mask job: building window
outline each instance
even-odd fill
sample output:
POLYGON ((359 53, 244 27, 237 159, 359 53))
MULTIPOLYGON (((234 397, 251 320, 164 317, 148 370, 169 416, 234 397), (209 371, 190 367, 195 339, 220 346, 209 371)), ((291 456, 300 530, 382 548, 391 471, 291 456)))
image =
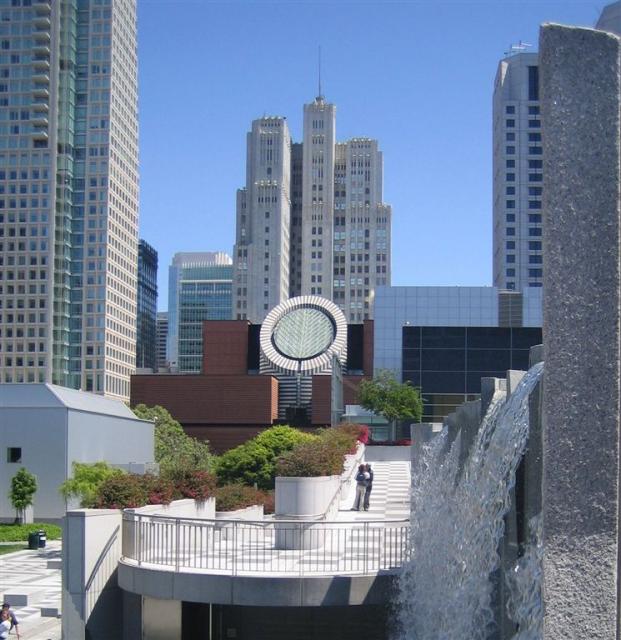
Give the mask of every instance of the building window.
POLYGON ((509 145, 510 146, 506 146, 506 154, 509 155, 515 154, 515 146, 509 145))
POLYGON ((507 200, 506 203, 506 208, 509 209, 514 209, 515 207, 515 200, 507 200))
POLYGON ((506 114, 515 114, 515 106, 513 105, 507 105, 506 108, 506 114))
POLYGON ((534 278, 541 278, 542 276, 542 269, 538 268, 528 269, 529 273, 529 277, 534 278))
POLYGON ((511 213, 507 213, 509 214, 506 214, 506 222, 515 222, 515 214, 511 213))
POLYGON ((515 241, 511 240, 513 241, 506 241, 506 249, 510 250, 511 249, 515 249, 515 241))
POLYGON ((511 128, 515 126, 515 120, 513 119, 507 119, 506 122, 506 127, 511 128))
POLYGON ((21 447, 7 447, 7 463, 21 463, 22 459, 22 451, 21 447))
POLYGON ((515 228, 513 227, 508 227, 506 231, 506 235, 509 236, 515 236, 515 228))
POLYGON ((506 256, 506 261, 508 264, 512 264, 515 263, 515 255, 511 254, 506 256))
POLYGON ((506 277, 515 277, 515 269, 513 268, 510 268, 506 269, 506 277))
POLYGON ((528 66, 528 84, 529 100, 539 100, 539 71, 538 66, 528 66))
POLYGON ((506 176, 506 181, 509 182, 514 182, 515 180, 515 173, 507 173, 506 176))

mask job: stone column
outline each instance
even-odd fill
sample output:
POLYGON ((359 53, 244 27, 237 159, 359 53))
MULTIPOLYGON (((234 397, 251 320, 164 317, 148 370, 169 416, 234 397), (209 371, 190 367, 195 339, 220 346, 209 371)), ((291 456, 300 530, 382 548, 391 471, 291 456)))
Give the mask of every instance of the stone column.
POLYGON ((587 29, 544 24, 540 37, 540 81, 544 150, 544 349, 545 353, 543 478, 545 639, 619 639, 618 621, 619 527, 620 326, 620 253, 619 38, 611 34, 587 29))

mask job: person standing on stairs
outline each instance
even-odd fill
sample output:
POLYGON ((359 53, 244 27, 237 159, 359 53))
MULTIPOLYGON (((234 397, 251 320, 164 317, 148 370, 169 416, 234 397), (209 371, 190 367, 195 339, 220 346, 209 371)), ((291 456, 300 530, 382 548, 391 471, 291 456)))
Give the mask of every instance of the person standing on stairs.
POLYGON ((356 480, 356 493, 353 509, 359 511, 363 506, 366 489, 370 477, 364 464, 360 464, 355 478, 356 480))
POLYGON ((371 465, 367 463, 365 466, 365 470, 369 477, 365 490, 363 506, 364 510, 368 511, 369 507, 370 493, 371 495, 374 474, 371 465))

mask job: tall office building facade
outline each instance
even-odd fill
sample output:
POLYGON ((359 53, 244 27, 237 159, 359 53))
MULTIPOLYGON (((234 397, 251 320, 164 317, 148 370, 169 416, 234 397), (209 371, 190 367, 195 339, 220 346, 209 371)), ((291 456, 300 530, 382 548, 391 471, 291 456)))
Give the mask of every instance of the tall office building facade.
POLYGON ((157 365, 156 317, 157 313, 157 286, 158 254, 156 250, 145 241, 140 239, 138 249, 138 280, 137 303, 137 331, 136 368, 155 370, 157 365))
POLYGON ((237 195, 237 233, 234 254, 234 317, 260 323, 272 308, 289 297, 300 295, 319 295, 334 301, 342 310, 349 322, 360 322, 373 317, 373 300, 376 286, 390 284, 391 234, 391 207, 383 203, 383 159, 376 140, 358 137, 342 143, 336 143, 336 107, 319 95, 313 102, 304 106, 303 143, 292 144, 284 118, 264 118, 254 122, 248 140, 247 184, 237 195), (269 175, 273 180, 269 211, 261 192, 262 182, 269 175), (270 158, 262 151, 271 135, 277 155, 270 158), (274 166, 276 159, 284 161, 282 165, 274 166))
POLYGON ((157 357, 156 366, 158 372, 164 372, 168 370, 167 351, 168 325, 168 312, 158 312, 156 318, 156 351, 157 357))
POLYGON ((135 368, 136 332, 138 177, 136 0, 53 1, 47 0, 0 0, 0 382, 48 382, 129 399, 129 377, 135 368))
POLYGON ((278 117, 264 117, 253 122, 247 141, 246 187, 237 192, 235 260, 235 286, 233 290, 233 302, 235 313, 253 320, 262 319, 270 309, 289 297, 290 226, 291 210, 290 185, 291 159, 291 140, 286 119, 278 117))
POLYGON ((502 60, 499 65, 495 82, 493 105, 493 282, 496 287, 513 290, 542 286, 543 265, 542 242, 542 201, 543 165, 539 95, 539 69, 537 53, 517 53, 502 60))
POLYGON ((172 371, 180 373, 199 373, 202 367, 203 345, 203 320, 231 320, 233 267, 230 256, 221 252, 183 252, 174 255, 169 271, 169 296, 167 352, 168 363, 172 371))

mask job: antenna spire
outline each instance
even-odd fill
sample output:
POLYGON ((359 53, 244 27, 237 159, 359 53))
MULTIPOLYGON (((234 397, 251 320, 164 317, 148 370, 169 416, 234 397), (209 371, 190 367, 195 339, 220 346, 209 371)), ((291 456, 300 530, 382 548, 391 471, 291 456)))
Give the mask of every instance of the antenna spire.
POLYGON ((321 47, 319 44, 318 51, 318 91, 317 100, 323 100, 322 88, 321 83, 321 47))

